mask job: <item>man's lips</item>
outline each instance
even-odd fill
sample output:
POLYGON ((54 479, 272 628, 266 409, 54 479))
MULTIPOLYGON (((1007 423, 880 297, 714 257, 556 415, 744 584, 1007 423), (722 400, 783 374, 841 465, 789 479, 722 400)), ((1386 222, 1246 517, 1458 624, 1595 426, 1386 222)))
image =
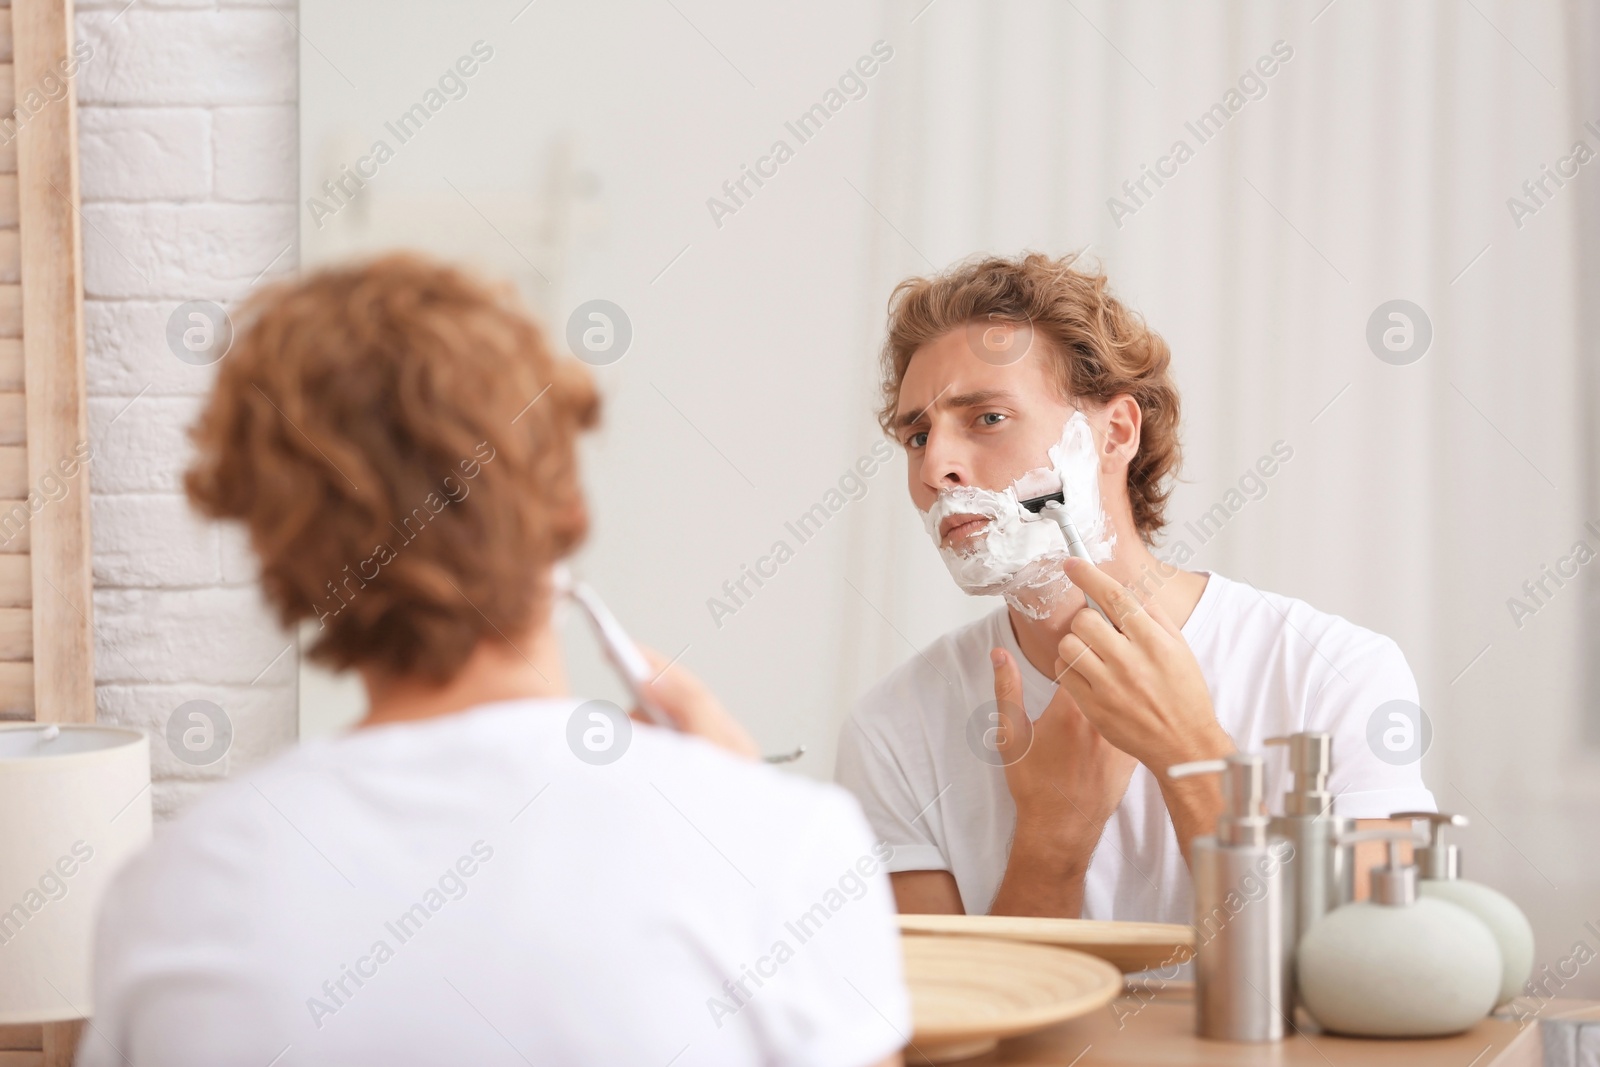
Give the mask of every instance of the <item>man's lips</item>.
POLYGON ((990 521, 988 517, 979 515, 957 514, 946 517, 940 524, 941 545, 948 547, 958 544, 974 536, 990 521))

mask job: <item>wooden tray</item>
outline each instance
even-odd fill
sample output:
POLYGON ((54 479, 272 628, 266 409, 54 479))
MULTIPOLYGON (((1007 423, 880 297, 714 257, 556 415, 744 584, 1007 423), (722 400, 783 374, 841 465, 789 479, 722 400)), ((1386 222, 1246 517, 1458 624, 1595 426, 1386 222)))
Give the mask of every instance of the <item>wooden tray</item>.
POLYGON ((1059 946, 1094 955, 1129 973, 1175 965, 1191 958, 1194 952, 1194 928, 1185 925, 1142 922, 1117 922, 1074 919, 1001 916, 929 915, 899 915, 901 933, 976 937, 1059 946))
POLYGON ((1123 991, 1122 975, 1115 967, 1091 955, 1055 947, 972 937, 908 936, 901 938, 906 981, 912 999, 914 1032, 906 1055, 909 1062, 945 1063, 983 1054, 995 1048, 1000 1039, 1037 1031, 1103 1008, 1123 991))

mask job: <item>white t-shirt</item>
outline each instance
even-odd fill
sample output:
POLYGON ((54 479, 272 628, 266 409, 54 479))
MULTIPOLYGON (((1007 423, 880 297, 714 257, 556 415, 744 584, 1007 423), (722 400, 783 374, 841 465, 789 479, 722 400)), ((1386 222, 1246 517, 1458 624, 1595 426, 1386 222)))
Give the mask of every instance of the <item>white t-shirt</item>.
MULTIPOLYGON (((938 640, 870 690, 842 731, 836 777, 858 797, 876 834, 895 848, 890 871, 947 870, 954 874, 967 914, 986 914, 1003 878, 1015 823, 1015 809, 1001 766, 978 759, 966 733, 975 710, 994 701, 990 648, 1005 647, 1020 666, 1025 709, 1032 720, 1042 714, 1056 687, 1023 657, 1004 608, 938 640)), ((1268 810, 1281 811, 1281 794, 1291 779, 1283 749, 1263 747, 1265 738, 1300 731, 1326 731, 1333 735, 1333 770, 1329 781, 1337 815, 1378 819, 1400 810, 1436 810, 1416 763, 1395 766, 1379 758, 1366 740, 1369 718, 1387 700, 1417 701, 1417 684, 1394 641, 1297 601, 1212 574, 1182 633, 1202 669, 1218 720, 1240 750, 1265 753, 1268 810)), ((1083 918, 1189 923, 1192 918, 1192 884, 1155 777, 1139 764, 1092 857, 1085 884, 1083 918)))
POLYGON ((440 719, 363 730, 337 740, 306 744, 250 776, 221 786, 163 832, 119 875, 107 897, 97 939, 93 1025, 84 1032, 80 1067, 146 1064, 168 1067, 347 1065, 705 1064, 871 1065, 901 1048, 911 1030, 883 844, 875 844, 856 804, 843 790, 738 759, 696 739, 638 725, 622 758, 604 766, 581 762, 568 747, 568 721, 579 700, 492 703, 440 719))

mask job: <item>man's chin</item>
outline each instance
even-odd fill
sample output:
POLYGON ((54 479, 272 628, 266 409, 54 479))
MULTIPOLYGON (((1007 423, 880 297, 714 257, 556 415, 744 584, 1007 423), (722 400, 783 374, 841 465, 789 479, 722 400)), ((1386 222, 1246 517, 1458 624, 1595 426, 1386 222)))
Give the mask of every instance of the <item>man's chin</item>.
POLYGON ((1064 579, 1059 583, 1007 592, 1003 594, 1008 605, 1022 615, 1034 621, 1040 621, 1050 618, 1071 606, 1073 587, 1064 579))
POLYGON ((968 559, 977 555, 982 549, 984 545, 984 539, 981 532, 956 539, 948 540, 940 546, 942 551, 950 552, 962 559, 968 559))
POLYGON ((1016 576, 1002 594, 1009 606, 1027 618, 1037 621, 1049 618, 1069 605, 1074 588, 1063 572, 1060 558, 1053 557, 1043 560, 1036 560, 1016 576))
POLYGON ((952 550, 946 550, 946 561, 959 587, 970 596, 1002 596, 1010 606, 1026 617, 1036 620, 1047 618, 1064 605, 1073 588, 1062 570, 1062 556, 1053 555, 1031 560, 1015 573, 985 577, 972 573, 975 553, 964 556, 952 550))

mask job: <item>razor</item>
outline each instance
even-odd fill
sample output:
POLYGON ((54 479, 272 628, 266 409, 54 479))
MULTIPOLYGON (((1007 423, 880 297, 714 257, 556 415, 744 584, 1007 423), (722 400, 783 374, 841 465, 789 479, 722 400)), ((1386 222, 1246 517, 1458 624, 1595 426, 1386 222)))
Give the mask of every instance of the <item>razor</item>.
MULTIPOLYGON (((1065 539, 1069 554, 1092 565, 1092 557, 1070 518, 1064 504, 1064 492, 1058 488, 1055 492, 1020 500, 1021 506, 1033 514, 1042 514, 1053 520, 1059 527, 1065 539)), ((1085 591, 1085 598, 1088 605, 1115 628, 1106 612, 1085 591)))

